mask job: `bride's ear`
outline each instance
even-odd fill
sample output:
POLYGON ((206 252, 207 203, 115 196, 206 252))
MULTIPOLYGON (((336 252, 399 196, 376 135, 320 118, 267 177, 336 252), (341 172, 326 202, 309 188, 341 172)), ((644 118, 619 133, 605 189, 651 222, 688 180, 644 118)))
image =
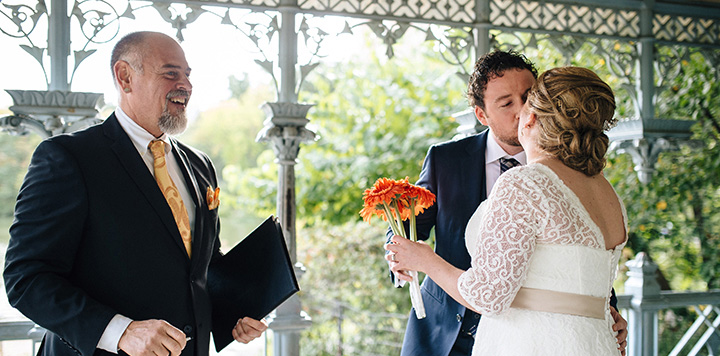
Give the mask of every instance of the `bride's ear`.
POLYGON ((534 112, 530 112, 528 116, 528 119, 525 125, 527 128, 531 128, 535 125, 537 121, 537 117, 535 113, 534 112))

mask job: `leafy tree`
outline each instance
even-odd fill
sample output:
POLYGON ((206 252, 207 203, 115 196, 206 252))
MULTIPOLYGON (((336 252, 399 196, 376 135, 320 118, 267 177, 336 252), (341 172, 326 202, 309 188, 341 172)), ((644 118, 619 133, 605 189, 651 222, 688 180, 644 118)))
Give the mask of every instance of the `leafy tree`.
MULTIPOLYGON (((12 136, 4 132, 0 132, 0 181, 3 181, 0 185, 0 226, 2 229, 0 233, 0 242, 6 244, 9 238, 8 229, 12 221, 16 198, 23 179, 28 167, 32 153, 41 139, 36 135, 12 136)), ((1 117, 10 113, 0 113, 1 117)))
MULTIPOLYGON (((268 149, 267 145, 255 142, 255 137, 262 127, 265 116, 259 106, 264 102, 272 100, 274 93, 268 84, 257 84, 251 87, 246 75, 241 79, 229 77, 229 86, 232 94, 230 98, 219 103, 213 108, 201 113, 182 136, 183 141, 207 153, 213 161, 218 172, 221 190, 221 200, 223 207, 220 211, 222 224, 220 236, 223 248, 230 249, 264 219, 264 213, 243 205, 242 198, 246 193, 243 189, 232 183, 235 177, 244 175, 247 171, 256 167, 258 156, 268 149), (232 177, 228 182, 227 176, 232 177)), ((270 201, 275 202, 274 197, 270 201)))
MULTIPOLYGON (((413 59, 396 58, 386 62, 374 55, 349 62, 319 67, 309 79, 312 89, 301 93, 301 101, 316 104, 309 114, 312 127, 320 137, 318 142, 302 145, 297 165, 298 217, 311 224, 324 220, 333 224, 357 219, 363 190, 372 185, 376 179, 384 176, 398 178, 409 176, 412 180, 418 177, 423 158, 429 145, 451 138, 457 125, 449 119, 450 114, 465 109, 464 84, 455 75, 452 68, 436 59, 427 56, 428 48, 413 59)), ((277 177, 276 168, 271 162, 274 155, 260 155, 257 166, 251 173, 239 178, 241 185, 248 186, 250 203, 266 210, 274 209, 274 201, 265 198, 275 194, 277 177)))
POLYGON ((383 249, 385 223, 370 224, 352 221, 342 224, 329 224, 322 221, 315 226, 303 229, 303 237, 299 248, 303 251, 299 259, 308 269, 300 281, 303 304, 313 319, 313 327, 304 332, 301 342, 302 353, 306 355, 337 355, 340 348, 347 354, 398 355, 408 312, 411 308, 408 288, 397 289, 391 286, 383 249))
POLYGON ((717 147, 720 136, 720 84, 717 80, 717 69, 713 67, 697 52, 683 62, 680 75, 672 79, 668 91, 660 93, 659 110, 675 118, 696 120, 697 124, 693 128, 693 139, 700 144, 700 148, 686 146, 675 152, 665 152, 660 157, 652 181, 646 185, 639 183, 632 171, 632 164, 628 157, 611 155, 609 173, 612 182, 625 201, 630 219, 630 241, 628 245, 634 252, 647 251, 654 258, 668 278, 673 289, 683 290, 690 289, 720 288, 720 260, 717 253, 720 246, 720 154, 717 147))

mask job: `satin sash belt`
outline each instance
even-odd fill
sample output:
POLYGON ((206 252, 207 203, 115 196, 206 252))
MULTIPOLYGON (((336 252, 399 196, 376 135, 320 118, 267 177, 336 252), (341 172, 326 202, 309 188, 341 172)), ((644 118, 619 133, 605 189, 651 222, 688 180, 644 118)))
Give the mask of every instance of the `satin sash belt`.
POLYGON ((599 319, 605 319, 605 298, 562 292, 540 289, 521 287, 511 305, 511 307, 536 311, 566 314, 581 316, 599 319))

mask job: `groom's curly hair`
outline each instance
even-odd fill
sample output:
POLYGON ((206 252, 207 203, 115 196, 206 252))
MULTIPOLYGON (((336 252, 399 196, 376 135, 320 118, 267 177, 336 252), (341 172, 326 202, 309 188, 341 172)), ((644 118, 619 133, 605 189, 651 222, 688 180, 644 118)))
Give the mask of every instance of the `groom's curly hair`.
POLYGON ((488 82, 494 78, 503 76, 504 72, 510 69, 528 69, 536 79, 538 74, 533 63, 528 60, 524 55, 512 50, 508 51, 496 50, 479 58, 476 62, 468 84, 467 96, 471 107, 478 106, 485 111, 484 96, 488 82))

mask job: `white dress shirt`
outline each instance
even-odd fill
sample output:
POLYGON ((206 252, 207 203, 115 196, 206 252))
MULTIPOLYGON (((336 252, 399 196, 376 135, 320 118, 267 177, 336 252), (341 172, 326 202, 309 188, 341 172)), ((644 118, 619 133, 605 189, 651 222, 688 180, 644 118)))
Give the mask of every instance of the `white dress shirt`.
MULTIPOLYGON (((150 173, 154 176, 154 158, 148 147, 149 144, 152 140, 159 139, 165 142, 166 163, 169 175, 176 186, 182 198, 188 214, 190 224, 191 234, 194 230, 195 216, 195 211, 196 207, 184 178, 182 172, 174 154, 171 154, 172 147, 166 134, 156 138, 140 126, 122 111, 118 106, 115 111, 115 115, 124 131, 127 133, 136 149, 146 165, 150 173)), ((102 349, 117 354, 119 341, 128 326, 133 320, 119 314, 116 314, 105 329, 98 343, 97 348, 102 349)))
POLYGON ((492 188, 500 175, 500 167, 499 158, 514 158, 522 165, 527 165, 527 160, 525 152, 523 151, 515 155, 510 155, 497 143, 497 139, 490 130, 487 140, 486 148, 485 152, 486 196, 489 196, 492 188))

